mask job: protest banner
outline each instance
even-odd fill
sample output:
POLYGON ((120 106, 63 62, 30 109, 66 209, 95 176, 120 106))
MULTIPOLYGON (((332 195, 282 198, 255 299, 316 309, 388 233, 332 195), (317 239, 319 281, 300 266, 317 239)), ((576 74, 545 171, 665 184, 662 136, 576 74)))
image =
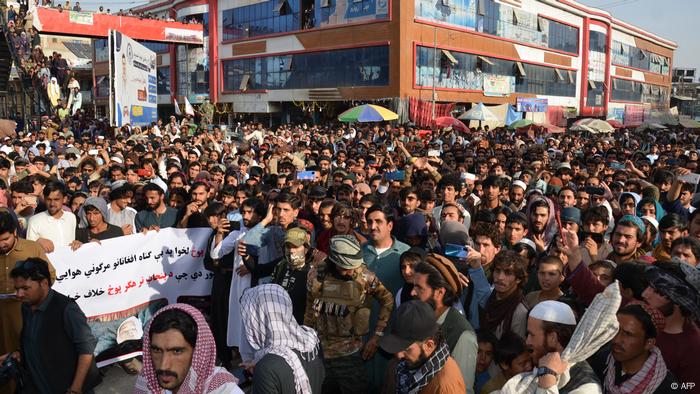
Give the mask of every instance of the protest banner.
POLYGON ((52 288, 56 291, 74 299, 88 318, 89 325, 97 340, 96 352, 98 368, 141 355, 140 348, 128 347, 128 351, 116 346, 121 342, 117 338, 127 328, 123 323, 130 318, 145 326, 154 311, 167 304, 178 302, 179 297, 210 296, 213 273, 204 269, 203 262, 211 229, 207 228, 187 229, 166 228, 157 232, 153 231, 110 239, 100 243, 92 242, 83 245, 74 252, 68 247, 59 248, 47 256, 56 270, 56 280, 52 288))

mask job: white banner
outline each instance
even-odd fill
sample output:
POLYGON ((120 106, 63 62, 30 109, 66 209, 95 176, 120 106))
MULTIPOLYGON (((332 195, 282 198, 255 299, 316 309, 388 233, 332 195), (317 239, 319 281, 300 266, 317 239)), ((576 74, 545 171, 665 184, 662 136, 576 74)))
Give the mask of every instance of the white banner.
POLYGON ((165 228, 158 232, 150 231, 145 234, 136 234, 82 245, 76 252, 67 247, 60 248, 47 256, 56 270, 56 280, 53 289, 75 300, 87 317, 120 313, 159 299, 167 299, 169 303, 176 303, 179 296, 210 296, 213 273, 203 268, 203 261, 211 229, 207 228, 185 229, 165 228))
POLYGON ((157 69, 156 54, 136 41, 117 31, 109 30, 110 62, 113 77, 110 81, 110 88, 112 102, 110 107, 113 108, 111 116, 113 126, 121 127, 126 124, 143 126, 157 121, 157 69))

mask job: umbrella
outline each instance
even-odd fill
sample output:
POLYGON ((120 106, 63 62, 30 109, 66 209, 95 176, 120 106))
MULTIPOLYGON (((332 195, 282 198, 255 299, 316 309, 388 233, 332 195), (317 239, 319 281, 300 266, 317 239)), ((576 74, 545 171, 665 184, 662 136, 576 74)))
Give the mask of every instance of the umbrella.
POLYGON ((443 128, 451 127, 457 131, 468 132, 469 130, 465 124, 459 120, 452 117, 447 116, 443 117, 439 117, 435 119, 435 126, 443 128))
POLYGON ((14 138, 16 135, 15 129, 16 131, 17 124, 15 121, 6 119, 0 119, 0 137, 3 138, 7 137, 14 138))
POLYGON ((509 125, 508 126, 509 129, 517 129, 527 127, 533 124, 534 123, 532 120, 528 119, 521 119, 514 122, 509 125))
POLYGON ((700 122, 697 121, 692 119, 680 119, 679 122, 682 127, 689 129, 696 129, 700 128, 700 122))
POLYGON ((570 129, 576 131, 588 131, 595 134, 600 133, 609 133, 614 131, 614 127, 609 123, 605 121, 598 119, 590 118, 587 118, 576 121, 570 129))
POLYGON ((548 123, 545 123, 541 124, 537 124, 535 125, 541 127, 546 130, 551 134, 560 134, 565 132, 565 128, 564 128, 554 125, 548 123))
POLYGON ((369 104, 357 106, 344 112, 337 117, 342 122, 375 122, 397 120, 399 115, 387 109, 380 106, 369 104))
POLYGON ((460 120, 465 120, 488 121, 500 121, 483 103, 479 103, 479 104, 473 107, 460 116, 459 117, 460 120))
POLYGON ((624 127, 622 123, 614 119, 607 119, 606 122, 607 122, 612 126, 617 129, 624 127))
POLYGON ((656 131, 666 129, 666 126, 656 123, 651 123, 645 122, 638 126, 636 129, 638 132, 650 130, 651 131, 656 131))

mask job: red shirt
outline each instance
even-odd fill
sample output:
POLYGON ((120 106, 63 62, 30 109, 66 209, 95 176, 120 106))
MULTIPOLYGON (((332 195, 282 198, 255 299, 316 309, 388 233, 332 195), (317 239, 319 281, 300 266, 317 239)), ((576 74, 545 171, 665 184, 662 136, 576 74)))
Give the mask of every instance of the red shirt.
POLYGON ((700 331, 696 325, 690 320, 686 319, 682 333, 676 334, 670 334, 662 332, 658 334, 656 342, 662 354, 667 367, 674 376, 677 383, 683 383, 694 382, 696 386, 688 393, 693 393, 700 394, 700 369, 697 364, 698 356, 700 353, 700 331))

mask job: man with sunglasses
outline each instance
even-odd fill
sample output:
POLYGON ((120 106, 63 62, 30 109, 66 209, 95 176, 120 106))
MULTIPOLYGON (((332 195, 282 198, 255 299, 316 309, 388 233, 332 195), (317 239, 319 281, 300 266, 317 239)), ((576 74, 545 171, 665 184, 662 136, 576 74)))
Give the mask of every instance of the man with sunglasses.
MULTIPOLYGON (((70 394, 92 393, 92 389, 102 381, 94 361, 93 353, 96 343, 84 314, 73 300, 51 289, 52 281, 48 262, 40 258, 30 258, 18 262, 10 273, 17 296, 22 302, 22 329, 19 354, 24 371, 23 376, 24 392, 64 392, 70 394)), ((8 355, 0 356, 0 361, 4 361, 9 356, 17 359, 18 351, 8 355)))

